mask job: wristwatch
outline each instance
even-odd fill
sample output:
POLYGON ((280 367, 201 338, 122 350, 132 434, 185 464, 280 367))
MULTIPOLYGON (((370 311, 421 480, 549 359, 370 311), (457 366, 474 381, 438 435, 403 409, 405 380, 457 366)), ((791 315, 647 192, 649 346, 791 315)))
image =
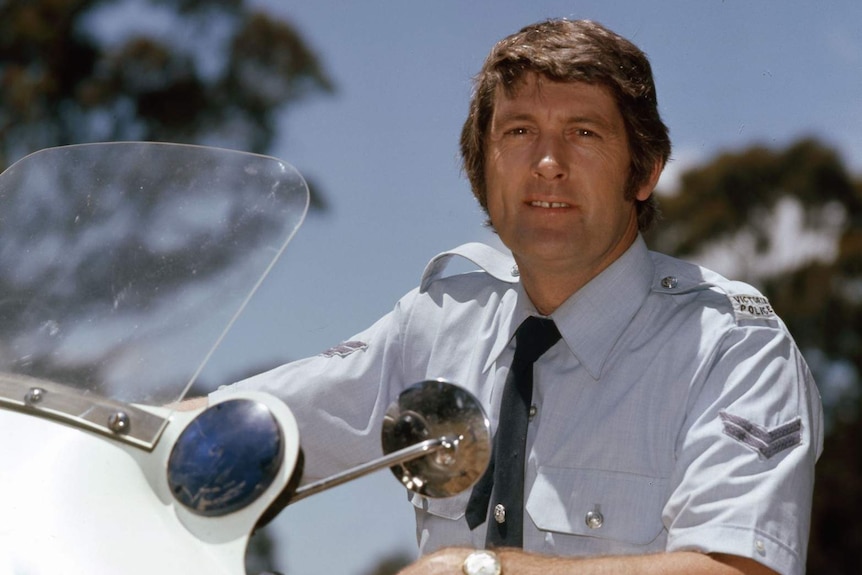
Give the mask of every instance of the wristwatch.
POLYGON ((472 552, 467 556, 462 565, 462 570, 465 575, 502 575, 501 563, 496 553, 486 550, 477 550, 472 552))

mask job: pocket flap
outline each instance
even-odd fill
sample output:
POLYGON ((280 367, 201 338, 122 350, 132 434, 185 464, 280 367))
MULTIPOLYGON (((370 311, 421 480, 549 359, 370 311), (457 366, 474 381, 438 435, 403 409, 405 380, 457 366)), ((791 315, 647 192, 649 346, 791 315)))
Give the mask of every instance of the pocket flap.
POLYGON ((602 470, 541 467, 527 500, 526 510, 539 529, 568 534, 609 539, 633 544, 644 545, 654 540, 664 529, 661 517, 665 501, 667 480, 634 474, 602 470))

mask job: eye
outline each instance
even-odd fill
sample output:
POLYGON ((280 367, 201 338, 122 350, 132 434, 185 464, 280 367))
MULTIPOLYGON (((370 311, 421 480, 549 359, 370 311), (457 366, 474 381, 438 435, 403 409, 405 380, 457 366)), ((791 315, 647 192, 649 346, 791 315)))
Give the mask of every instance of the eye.
POLYGON ((593 131, 588 129, 579 128, 574 130, 575 135, 579 137, 595 137, 597 136, 596 132, 593 131))
POLYGON ((506 135, 515 136, 520 136, 529 134, 529 129, 525 127, 516 127, 510 129, 505 132, 506 135))

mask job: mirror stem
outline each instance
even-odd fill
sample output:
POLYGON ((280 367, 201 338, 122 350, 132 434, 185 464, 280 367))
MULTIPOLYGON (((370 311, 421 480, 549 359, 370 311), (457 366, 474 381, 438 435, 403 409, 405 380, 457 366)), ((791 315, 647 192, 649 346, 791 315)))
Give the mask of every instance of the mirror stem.
POLYGON ((450 448, 457 445, 458 439, 453 437, 444 436, 436 439, 429 439, 394 452, 380 458, 329 477, 297 488, 290 500, 290 504, 315 494, 384 468, 390 467, 428 455, 442 449, 450 448))

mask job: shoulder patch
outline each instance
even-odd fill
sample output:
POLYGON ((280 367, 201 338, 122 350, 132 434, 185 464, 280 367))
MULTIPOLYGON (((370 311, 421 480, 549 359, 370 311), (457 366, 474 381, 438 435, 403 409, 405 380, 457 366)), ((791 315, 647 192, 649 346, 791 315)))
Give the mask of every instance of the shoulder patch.
POLYGON ((736 318, 740 320, 775 319, 777 316, 775 312, 767 298, 761 295, 729 294, 728 296, 732 304, 736 318))
POLYGON ((368 348, 368 344, 360 341, 346 341, 323 352, 320 355, 327 358, 338 357, 346 357, 358 351, 362 351, 368 348))

